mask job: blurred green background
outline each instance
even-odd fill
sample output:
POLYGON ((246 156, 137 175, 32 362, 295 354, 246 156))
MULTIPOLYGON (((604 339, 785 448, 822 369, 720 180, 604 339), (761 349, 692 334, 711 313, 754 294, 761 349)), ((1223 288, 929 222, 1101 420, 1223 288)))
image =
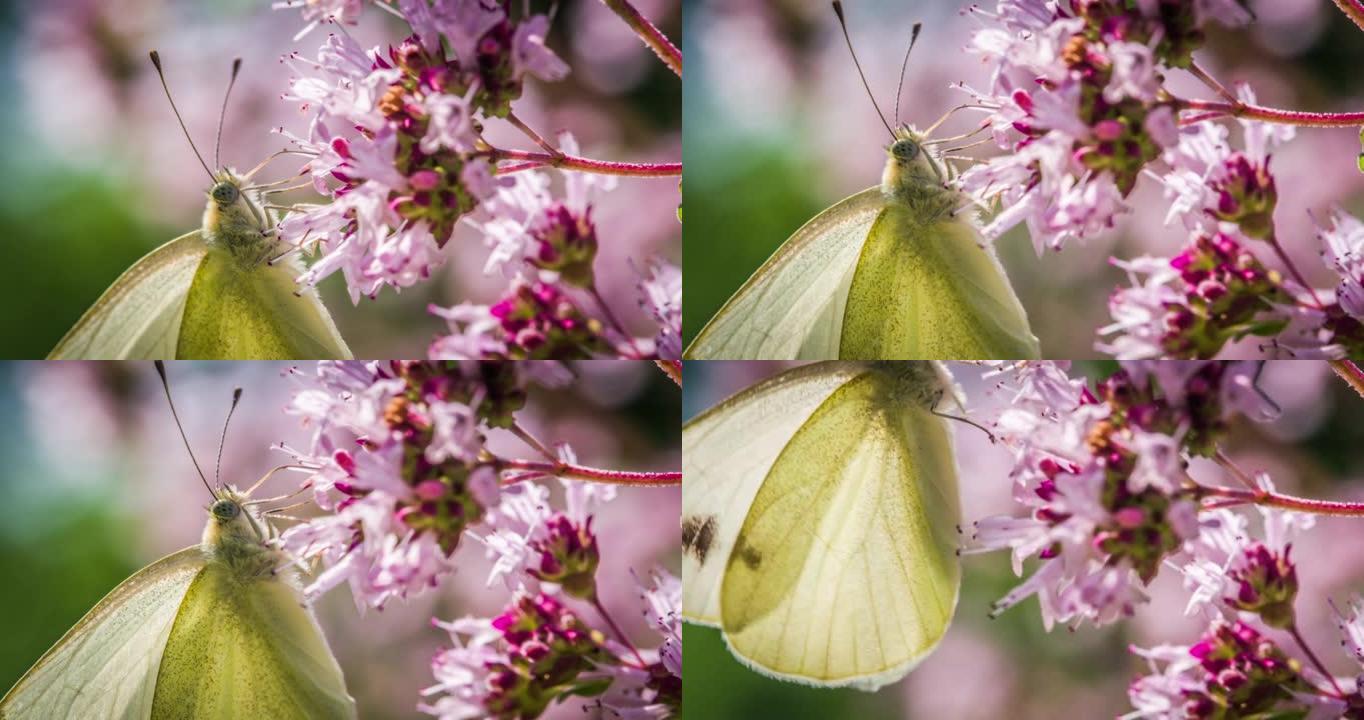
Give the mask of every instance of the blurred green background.
MULTIPOLYGON (((324 26, 297 41, 292 36, 305 25, 297 10, 273 11, 269 0, 52 0, 48 2, 0 1, 0 232, 10 273, 0 287, 0 358, 42 358, 120 273, 153 248, 199 226, 207 180, 181 134, 147 58, 148 49, 160 49, 171 89, 201 152, 211 161, 214 130, 232 56, 246 61, 228 111, 223 140, 223 162, 245 170, 288 143, 271 128, 307 135, 307 118, 279 97, 295 72, 279 58, 295 49, 310 60, 331 29, 324 26)), ((574 69, 562 83, 528 82, 521 115, 545 134, 572 129, 587 152, 611 159, 676 160, 681 118, 681 84, 599 1, 563 0, 547 41, 574 69)), ((481 276, 487 251, 477 234, 465 226, 445 249, 452 259, 431 281, 352 306, 339 273, 321 283, 321 294, 357 358, 424 357, 428 343, 446 328, 426 306, 495 300, 505 287, 503 279, 481 276)), ((625 310, 624 322, 640 334, 655 332, 644 316, 634 317, 636 276, 627 258, 640 267, 651 253, 680 261, 675 181, 634 182, 602 200, 598 226, 614 246, 599 265, 605 295, 625 310), (616 216, 641 213, 640 193, 650 198, 647 221, 626 223, 616 216)), ((399 42, 406 25, 366 0, 359 27, 345 28, 366 47, 399 42)), ((677 35, 681 20, 677 0, 660 0, 642 5, 667 33, 677 35)), ((527 139, 502 127, 491 127, 490 136, 512 147, 527 148, 527 139)), ((298 168, 295 159, 276 162, 262 178, 282 179, 298 168)), ((552 3, 538 0, 531 5, 542 13, 552 3)), ((316 200, 304 192, 295 200, 316 200)))
MULTIPOLYGON (((198 542, 205 520, 206 493, 185 453, 151 363, 0 362, 0 491, 0 638, 0 695, 104 595, 137 570, 160 557, 198 542)), ((360 615, 344 586, 323 595, 315 609, 364 718, 416 718, 420 691, 433 684, 429 660, 450 639, 429 620, 495 614, 510 595, 501 583, 486 588, 488 564, 480 544, 466 537, 455 558, 458 569, 439 589, 360 615)), ((650 363, 599 361, 577 365, 578 381, 557 391, 532 388, 530 406, 521 417, 545 441, 569 441, 585 464, 633 469, 676 469, 681 392, 650 363)), ((222 466, 222 481, 244 487, 290 456, 270 447, 276 442, 306 449, 312 432, 284 411, 297 384, 282 375, 289 365, 263 362, 213 363, 172 362, 168 372, 179 413, 200 464, 212 477, 214 457, 233 386, 245 391, 228 435, 222 466)), ((601 588, 608 605, 643 648, 657 645, 657 638, 636 609, 640 598, 635 580, 657 565, 678 573, 680 490, 625 489, 595 517, 594 526, 602 542, 601 588)), ((291 492, 304 476, 283 472, 260 490, 260 498, 291 492)), ((509 456, 526 451, 519 441, 498 430, 490 435, 490 447, 509 456)), ((558 706, 547 718, 582 718, 582 707, 558 706)), ((555 503, 563 502, 556 482, 555 503)))
MULTIPOLYGON (((1127 652, 1128 644, 1191 643, 1204 626, 1183 614, 1186 597, 1176 573, 1167 568, 1150 588, 1152 603, 1139 608, 1134 618, 1097 630, 1092 627, 1043 629, 1035 597, 990 620, 990 604, 1021 582, 1011 571, 1007 552, 964 557, 962 594, 953 623, 940 647, 903 680, 871 693, 848 689, 825 690, 769 679, 742 666, 728 652, 717 630, 689 624, 684 626, 686 700, 689 717, 716 720, 779 718, 786 720, 864 719, 1045 720, 1056 718, 1114 718, 1131 710, 1126 697, 1127 683, 1144 672, 1145 663, 1127 652)), ((1285 409, 1282 418, 1264 425, 1237 419, 1225 447, 1243 468, 1268 470, 1281 490, 1312 497, 1364 499, 1364 401, 1318 361, 1276 361, 1266 369, 1261 387, 1285 409)), ((1339 636, 1329 612, 1327 598, 1340 602, 1364 590, 1364 561, 1356 550, 1364 540, 1364 520, 1323 518, 1294 545, 1302 587, 1296 607, 1307 639, 1335 674, 1348 678, 1359 675, 1360 665, 1340 649, 1339 636)), ((976 430, 954 422, 965 526, 987 515, 1018 512, 1010 500, 1009 451, 989 444, 976 430)), ((683 412, 689 418, 724 397, 785 367, 780 363, 688 362, 683 412)), ((951 368, 964 389, 973 413, 992 406, 985 391, 998 380, 981 379, 984 367, 952 363, 951 368)), ((1077 364, 1072 373, 1096 379, 1109 375, 1114 363, 1077 364)), ((1212 464, 1195 461, 1194 475, 1201 476, 1212 464)))
MULTIPOLYGON (((879 182, 888 138, 858 77, 827 0, 769 0, 739 3, 722 0, 685 0, 684 156, 688 215, 685 233, 684 341, 688 343, 736 289, 798 228, 823 208, 879 182)), ((1358 109, 1364 102, 1364 35, 1326 0, 1250 0, 1259 22, 1239 31, 1213 26, 1199 61, 1226 84, 1246 79, 1266 104, 1305 109, 1358 109)), ((1110 256, 1173 255, 1187 237, 1179 223, 1164 226, 1167 205, 1155 180, 1145 177, 1131 199, 1137 211, 1105 235, 1038 258, 1023 228, 1012 230, 995 245, 1047 358, 1094 358, 1095 329, 1110 323, 1106 302, 1111 289, 1124 282, 1124 274, 1107 263, 1110 256)), ((900 120, 923 128, 969 96, 948 86, 957 82, 988 89, 990 70, 964 48, 979 22, 962 14, 966 0, 848 0, 844 3, 852 42, 880 107, 892 117, 900 68, 912 21, 925 24, 906 74, 900 120)), ((1300 130, 1299 139, 1275 154, 1274 163, 1280 194, 1279 230, 1296 262, 1314 283, 1333 286, 1335 278, 1320 262, 1308 212, 1323 213, 1333 204, 1364 211, 1364 181, 1354 164, 1360 145, 1355 130, 1300 130)), ((971 129, 982 114, 962 111, 934 134, 945 138, 971 129)), ((1208 91, 1181 72, 1170 85, 1194 97, 1207 97, 1208 91)), ((999 151, 990 143, 963 154, 985 158, 999 151)), ((981 2, 981 9, 992 12, 995 3, 981 2)))

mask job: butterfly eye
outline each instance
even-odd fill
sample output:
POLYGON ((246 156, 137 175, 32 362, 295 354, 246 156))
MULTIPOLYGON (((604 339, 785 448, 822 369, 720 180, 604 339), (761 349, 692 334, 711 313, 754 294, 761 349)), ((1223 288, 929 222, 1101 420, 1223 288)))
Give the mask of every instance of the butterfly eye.
POLYGON ((211 508, 211 512, 215 518, 225 522, 235 519, 240 514, 240 507, 235 501, 225 499, 214 502, 211 508))
POLYGON ((214 200, 221 204, 231 204, 235 203, 239 196, 239 191, 236 186, 226 182, 217 184, 213 189, 211 193, 214 200))
POLYGON ((903 139, 895 142, 892 148, 892 152, 897 159, 904 161, 913 161, 919 152, 919 146, 911 140, 903 139))

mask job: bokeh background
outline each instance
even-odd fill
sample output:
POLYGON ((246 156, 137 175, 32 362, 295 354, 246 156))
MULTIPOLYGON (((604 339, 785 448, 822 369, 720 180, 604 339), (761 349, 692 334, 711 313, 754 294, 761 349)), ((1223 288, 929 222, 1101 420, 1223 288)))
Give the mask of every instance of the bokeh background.
MULTIPOLYGON (((306 136, 308 118, 280 97, 292 72, 279 58, 295 50, 310 60, 333 27, 323 26, 297 41, 293 37, 304 25, 298 10, 271 11, 271 0, 0 0, 0 232, 11 271, 0 287, 0 358, 42 358, 118 275, 149 250, 199 225, 208 182, 176 123, 146 53, 159 48, 175 99, 201 152, 211 161, 215 129, 232 58, 240 55, 245 63, 228 111, 223 140, 223 163, 245 170, 287 145, 276 126, 306 136)), ((565 81, 549 84, 530 79, 516 113, 547 137, 564 128, 575 132, 587 157, 654 162, 675 161, 681 154, 681 82, 598 0, 564 0, 546 42, 573 68, 565 81)), ((445 249, 450 260, 434 279, 397 294, 390 290, 352 307, 339 274, 322 283, 323 298, 357 358, 420 357, 445 322, 427 314, 428 303, 490 302, 506 287, 504 279, 481 275, 487 251, 474 229, 462 226, 445 249)), ((629 179, 599 199, 594 215, 604 246, 596 266, 602 291, 634 333, 652 335, 656 329, 637 307, 637 270, 650 255, 681 262, 677 179, 629 179)), ((367 1, 358 26, 345 28, 365 47, 400 42, 406 25, 367 1)), ((681 22, 678 0, 637 0, 636 6, 676 40, 681 22)), ((505 123, 492 122, 487 137, 503 146, 534 150, 525 137, 505 123)), ((260 175, 266 181, 290 176, 299 166, 286 157, 260 175)), ((538 0, 531 7, 543 13, 551 3, 538 0)), ((316 200, 304 192, 295 201, 316 200)))
MULTIPOLYGON (((0 493, 0 574, 7 586, 0 599, 0 695, 100 598, 131 574, 160 557, 200 541, 208 497, 184 449, 151 363, 0 362, 0 493)), ((420 691, 433 684, 428 662, 439 647, 448 646, 448 635, 430 625, 430 619, 495 615, 510 597, 501 582, 486 588, 489 566, 479 544, 466 538, 455 556, 458 569, 438 590, 359 616, 344 584, 323 596, 315 609, 364 718, 416 718, 420 691)), ((577 382, 559 390, 532 389, 530 405, 519 417, 542 440, 570 442, 583 463, 610 468, 666 470, 679 468, 680 390, 649 362, 591 361, 575 365, 577 382)), ((228 434, 222 462, 222 481, 245 487, 290 457, 270 446, 280 442, 306 448, 311 434, 284 410, 297 384, 281 374, 289 365, 269 363, 168 363, 167 368, 181 420, 201 465, 210 473, 233 387, 244 387, 244 395, 228 434)), ((593 522, 603 548, 599 581, 606 605, 642 647, 655 647, 659 638, 645 624, 632 571, 642 577, 658 565, 679 573, 680 489, 623 489, 593 522)), ((500 454, 528 458, 524 445, 503 430, 489 434, 490 447, 500 454)), ((285 472, 262 488, 262 498, 293 491, 303 476, 285 472)), ((572 703, 553 708, 550 718, 584 718, 582 707, 572 703)), ((556 502, 563 497, 554 481, 556 502)))
MULTIPOLYGON (((987 617, 991 604, 1020 581, 1011 572, 1007 552, 965 557, 962 594, 954 621, 938 650, 901 681, 872 694, 854 690, 820 690, 765 678, 739 665, 726 650, 717 630, 688 624, 684 627, 686 700, 689 716, 711 720, 851 718, 865 719, 1050 720, 1054 718, 1114 718, 1127 712, 1126 685, 1144 671, 1144 662, 1127 652, 1128 644, 1192 643, 1204 626, 1183 613, 1187 599, 1177 573, 1165 568, 1150 588, 1153 602, 1139 609, 1134 618, 1102 629, 1043 629, 1036 599, 1030 599, 993 620, 987 617)), ((1284 409, 1281 418, 1267 425, 1237 419, 1224 447, 1242 469, 1268 471, 1283 492, 1323 498, 1364 500, 1364 401, 1318 361, 1274 361, 1265 368, 1260 387, 1284 409)), ((1339 636, 1329 614, 1328 597, 1339 603, 1364 590, 1364 559, 1357 550, 1364 541, 1364 520, 1323 517, 1293 545, 1301 584, 1296 610, 1305 636, 1335 675, 1349 679, 1359 674, 1361 666, 1340 649, 1339 636)), ((990 444, 979 430, 954 422, 965 525, 988 515, 1018 512, 1011 500, 1008 451, 990 444)), ((780 363, 735 362, 687 362, 683 412, 688 418, 727 396, 789 365, 780 363)), ((994 381, 981 379, 986 367, 955 363, 950 367, 966 394, 972 413, 989 413, 1000 401, 986 393, 994 381)), ((1211 462, 1195 461, 1190 472, 1204 483, 1235 483, 1211 462)), ((1108 376, 1115 364, 1076 364, 1072 373, 1095 379, 1108 376)))
MULTIPOLYGON (((828 0, 684 1, 686 57, 684 133, 688 222, 686 232, 684 338, 688 343, 720 306, 787 237, 816 213, 840 199, 879 182, 888 138, 858 78, 828 0)), ((1364 35, 1326 0, 1248 0, 1260 21, 1240 31, 1213 26, 1198 60, 1224 82, 1249 81, 1265 104, 1302 109, 1340 110, 1364 107, 1364 35)), ((1187 238, 1179 226, 1164 227, 1165 206, 1158 183, 1144 177, 1132 199, 1137 210, 1106 235, 1038 259, 1024 230, 1018 228, 999 240, 998 251, 1047 358, 1092 358, 1095 329, 1109 323, 1106 298, 1125 275, 1107 263, 1109 256, 1173 255, 1187 238)), ((967 0, 844 0, 849 32, 878 104, 892 116, 896 85, 912 22, 925 25, 906 74, 900 119, 923 128, 968 96, 948 86, 957 81, 988 88, 989 69, 963 50, 978 21, 960 14, 967 0)), ((1364 213, 1364 180, 1354 163, 1360 148, 1355 130, 1304 130, 1272 160, 1280 193, 1279 232, 1294 261, 1317 286, 1335 285, 1335 277, 1320 262, 1309 211, 1321 216, 1334 203, 1364 213)), ((972 129, 981 113, 961 111, 934 134, 946 137, 972 129)), ((1170 86, 1190 97, 1210 97, 1202 85, 1182 72, 1170 77, 1170 86)), ((990 142, 969 154, 982 158, 997 151, 990 142)))

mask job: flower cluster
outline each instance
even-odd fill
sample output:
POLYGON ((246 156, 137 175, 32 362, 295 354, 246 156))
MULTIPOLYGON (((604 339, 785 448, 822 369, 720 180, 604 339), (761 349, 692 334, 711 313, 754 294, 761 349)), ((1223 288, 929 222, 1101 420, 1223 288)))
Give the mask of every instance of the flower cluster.
POLYGON ((1021 221, 1027 225, 1039 254, 1044 247, 1058 249, 1068 240, 1087 237, 1110 227, 1117 215, 1127 210, 1125 200, 1143 169, 1179 142, 1175 110, 1161 92, 1167 69, 1191 67, 1193 50, 1203 43, 1202 27, 1211 20, 1238 26, 1250 18, 1239 2, 1165 2, 1119 3, 1103 0, 1058 3, 1041 0, 1001 0, 993 13, 974 7, 970 10, 985 26, 974 34, 969 48, 994 69, 990 85, 985 91, 971 90, 978 103, 993 110, 989 121, 997 144, 1010 152, 965 172, 960 180, 963 188, 983 201, 999 200, 1006 209, 984 229, 993 238, 1021 221))
MULTIPOLYGON (((1096 349, 1120 358, 1184 357, 1214 358, 1228 343, 1248 337, 1270 338, 1265 346, 1290 357, 1347 357, 1364 353, 1364 306, 1359 303, 1362 276, 1359 257, 1364 256, 1364 224, 1339 210, 1333 214, 1331 226, 1320 230, 1323 257, 1341 278, 1335 291, 1309 289, 1269 268, 1252 252, 1250 234, 1232 223, 1222 220, 1213 235, 1197 229, 1188 247, 1170 259, 1148 257, 1112 262, 1128 271, 1132 286, 1115 289, 1108 303, 1114 322, 1098 331, 1109 339, 1096 343, 1096 349)), ((1225 208, 1251 206, 1255 204, 1237 200, 1219 204, 1225 208)), ((1272 243, 1272 221, 1259 219, 1255 210, 1248 221, 1254 225, 1269 221, 1272 243)))
MULTIPOLYGON (((1210 622, 1202 637, 1189 646, 1168 645, 1147 649, 1133 647, 1131 652, 1150 661, 1151 674, 1137 678, 1128 689, 1135 710, 1129 717, 1172 718, 1251 718, 1285 713, 1312 718, 1364 718, 1364 698, 1357 689, 1349 693, 1320 666, 1312 667, 1292 655, 1273 635, 1301 645, 1306 656, 1316 662, 1298 634, 1294 605, 1298 591, 1296 564, 1290 558, 1292 535, 1311 526, 1312 516, 1261 507, 1264 539, 1251 537, 1244 517, 1226 510, 1212 510, 1201 520, 1204 530, 1198 541, 1190 545, 1187 564, 1180 568, 1191 591, 1190 609, 1203 608, 1210 622)), ((1344 645, 1349 649, 1361 632, 1357 612, 1338 618, 1344 645)), ((1262 476, 1261 489, 1274 491, 1262 476)))
POLYGON ((628 718, 662 719, 681 715, 680 581, 659 570, 641 591, 638 612, 657 636, 656 651, 638 648, 614 620, 597 591, 603 548, 593 524, 597 511, 616 496, 616 486, 566 477, 605 477, 612 472, 579 466, 567 445, 542 462, 501 457, 487 448, 487 435, 495 429, 508 429, 541 454, 549 451, 517 423, 531 384, 558 385, 566 379, 566 369, 556 362, 458 361, 350 362, 320 362, 313 376, 292 371, 301 386, 288 410, 313 429, 310 448, 294 451, 297 465, 312 470, 306 484, 322 514, 285 529, 277 543, 294 558, 322 568, 305 591, 310 599, 345 581, 361 610, 427 591, 453 571, 452 554, 468 536, 494 561, 489 583, 501 578, 509 591, 510 602, 499 615, 437 624, 449 631, 456 647, 441 652, 432 665, 438 683, 426 695, 440 695, 422 709, 442 718, 535 718, 553 703, 579 696, 628 718), (537 480, 561 477, 563 506, 556 509, 548 487, 537 480))
MULTIPOLYGON (((1131 717, 1168 718, 1241 718, 1264 717, 1295 711, 1302 712, 1315 707, 1322 710, 1334 709, 1327 698, 1317 698, 1315 686, 1304 677, 1302 665, 1248 623, 1218 619, 1203 637, 1189 647, 1163 646, 1146 650, 1133 648, 1133 652, 1151 662, 1153 674, 1139 678, 1130 686, 1129 695, 1136 710, 1131 717)), ((1324 713, 1321 717, 1340 717, 1324 713)))
MULTIPOLYGON (((1233 414, 1268 420, 1279 410, 1256 386, 1259 362, 1129 361, 1109 377, 1092 384, 1068 376, 1065 365, 1041 362, 1004 365, 998 389, 1008 402, 994 424, 1014 453, 1014 497, 1029 513, 1028 517, 990 517, 977 523, 976 551, 1011 548, 1016 572, 1028 558, 1037 558, 1036 572, 996 605, 999 611, 1035 594, 1039 597, 1044 623, 1106 623, 1132 613, 1161 567, 1179 572, 1189 594, 1188 613, 1199 612, 1208 624, 1192 644, 1130 649, 1149 663, 1150 672, 1130 684, 1131 718, 1364 718, 1364 693, 1330 675, 1300 634, 1295 608, 1300 589, 1292 545, 1297 535, 1313 526, 1313 511, 1324 511, 1324 505, 1279 494, 1267 475, 1249 476, 1218 449, 1233 414), (1242 488, 1200 484, 1184 471, 1188 458, 1208 457, 1241 480, 1242 488), (1255 504, 1259 519, 1257 524, 1232 506, 1255 504)), ((1348 614, 1337 612, 1344 646, 1364 663, 1362 605, 1357 602, 1348 614)))
MULTIPOLYGON (((549 17, 514 13, 520 5, 506 0, 403 0, 381 6, 403 17, 413 34, 387 50, 363 48, 344 31, 328 36, 312 62, 295 53, 285 60, 297 71, 285 96, 311 116, 306 135, 289 135, 298 153, 310 157, 305 169, 326 204, 294 206, 277 228, 282 241, 318 256, 298 281, 309 286, 338 271, 345 277, 352 301, 377 296, 386 285, 400 290, 425 280, 445 261, 444 249, 461 220, 480 231, 491 248, 485 272, 503 271, 510 285, 504 298, 488 306, 464 304, 437 312, 452 323, 453 338, 440 338, 431 348, 438 359, 543 358, 566 359, 602 355, 655 356, 653 346, 630 335, 596 290, 594 266, 600 241, 592 217, 593 190, 612 188, 614 177, 563 170, 565 197, 560 201, 550 192, 551 175, 534 169, 575 157, 579 150, 571 135, 563 133, 553 147, 517 119, 512 109, 530 76, 553 82, 567 75, 569 67, 546 46, 549 17), (482 136, 485 123, 504 119, 529 134, 546 152, 537 161, 498 165, 500 161, 530 154, 493 148, 482 136)), ((302 7, 305 20, 354 23, 363 3, 308 2, 277 3, 277 7, 302 7)), ((681 326, 661 326, 660 335, 674 334, 681 326)), ((668 301, 680 304, 680 292, 668 301)))
POLYGON ((998 613, 1035 594, 1039 597, 1044 623, 1109 623, 1130 614, 1145 598, 1143 590, 1167 560, 1200 535, 1197 488, 1185 479, 1185 457, 1212 455, 1232 413, 1270 414, 1274 409, 1253 387, 1253 364, 1177 363, 1131 363, 1092 388, 1068 377, 1062 364, 1031 363, 1005 371, 1014 377, 1000 385, 1012 403, 995 421, 996 430, 1013 451, 1014 499, 1030 513, 1027 517, 999 516, 977 521, 973 552, 1010 548, 1015 571, 1021 574, 1025 559, 1041 560, 1033 575, 995 604, 998 613))
POLYGON ((326 568, 306 590, 313 597, 347 581, 358 605, 380 607, 394 597, 405 597, 430 587, 452 569, 448 561, 467 527, 480 522, 500 501, 498 469, 483 447, 487 427, 508 427, 526 399, 526 385, 534 376, 545 377, 554 369, 494 362, 467 361, 456 363, 322 363, 312 378, 297 374, 302 386, 289 409, 315 430, 311 448, 295 451, 301 464, 317 469, 308 481, 317 505, 329 513, 289 529, 282 536, 282 546, 296 557, 320 561, 326 568))
POLYGON ((589 698, 624 718, 655 719, 681 715, 680 580, 661 571, 655 573, 651 587, 641 590, 642 610, 660 639, 660 649, 648 652, 634 647, 602 605, 596 589, 600 550, 592 525, 595 509, 615 496, 611 489, 564 481, 567 509, 553 510, 546 487, 528 484, 508 492, 500 508, 488 518, 489 532, 480 538, 495 561, 490 580, 502 579, 515 593, 510 605, 494 618, 464 618, 439 625, 450 632, 454 647, 439 652, 432 664, 437 683, 426 694, 441 696, 421 709, 446 720, 461 718, 531 718, 539 716, 550 703, 574 696, 589 698), (605 620, 608 629, 595 628, 569 605, 582 602, 605 620))
POLYGON ((1218 354, 1228 342, 1250 336, 1274 337, 1283 331, 1292 319, 1288 309, 1294 304, 1293 287, 1276 271, 1265 267, 1234 235, 1220 232, 1214 235, 1198 234, 1180 254, 1170 259, 1144 257, 1131 261, 1112 261, 1130 274, 1132 286, 1115 290, 1108 303, 1114 322, 1098 332, 1114 336, 1109 343, 1098 342, 1097 349, 1121 358, 1174 357, 1211 358, 1218 354))

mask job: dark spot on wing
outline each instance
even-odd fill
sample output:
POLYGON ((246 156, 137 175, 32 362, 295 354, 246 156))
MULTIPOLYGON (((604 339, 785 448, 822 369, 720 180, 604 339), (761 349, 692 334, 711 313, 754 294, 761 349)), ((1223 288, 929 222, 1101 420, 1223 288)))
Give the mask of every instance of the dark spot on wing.
POLYGON ((693 516, 684 519, 682 526, 682 540, 685 551, 692 553, 700 563, 704 564, 714 540, 717 522, 715 516, 709 516, 702 518, 693 516))
POLYGON ((734 553, 731 559, 731 563, 735 559, 741 561, 751 570, 757 570, 762 561, 762 555, 760 551, 744 542, 743 538, 740 537, 734 553))

